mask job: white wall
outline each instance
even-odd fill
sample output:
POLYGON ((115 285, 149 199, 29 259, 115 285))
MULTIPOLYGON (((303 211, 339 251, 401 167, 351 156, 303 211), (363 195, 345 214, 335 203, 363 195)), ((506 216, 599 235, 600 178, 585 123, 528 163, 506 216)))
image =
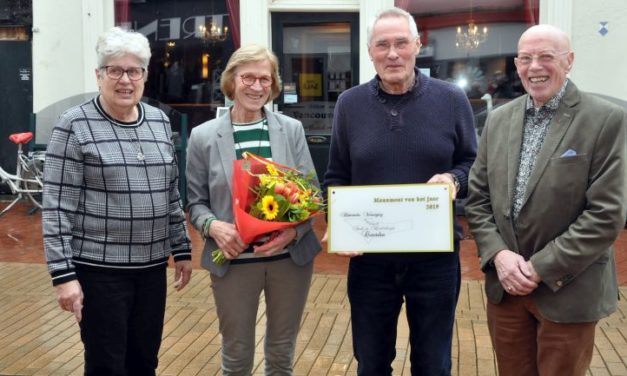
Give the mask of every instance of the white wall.
POLYGON ((33 111, 36 112, 57 101, 74 95, 97 90, 95 75, 96 61, 95 46, 98 35, 113 26, 114 22, 113 0, 63 0, 63 2, 46 0, 33 0, 33 111))
POLYGON ((627 101, 627 49, 624 44, 627 39, 627 6, 625 0, 540 0, 540 23, 554 25, 560 28, 570 35, 575 58, 570 77, 580 89, 627 101), (608 22, 609 33, 603 36, 598 32, 601 21, 608 22))
POLYGON ((575 53, 575 59, 571 76, 576 85, 583 90, 611 96, 627 101, 627 2, 623 0, 575 0, 573 4, 572 21, 572 46, 575 53), (603 37, 598 31, 600 21, 609 22, 608 27, 609 32, 603 37))

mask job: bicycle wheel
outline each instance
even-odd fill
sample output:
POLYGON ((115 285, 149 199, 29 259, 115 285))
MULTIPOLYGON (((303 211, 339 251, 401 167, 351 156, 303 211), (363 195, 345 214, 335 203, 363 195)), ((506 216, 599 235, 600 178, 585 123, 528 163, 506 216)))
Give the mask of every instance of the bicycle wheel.
POLYGON ((26 168, 23 169, 22 174, 22 178, 25 179, 22 183, 22 187, 27 191, 24 193, 29 199, 38 209, 42 208, 43 177, 44 154, 42 153, 33 153, 26 163, 26 168))
POLYGON ((25 194, 31 202, 35 205, 36 209, 41 209, 42 207, 42 189, 41 192, 26 192, 25 194))

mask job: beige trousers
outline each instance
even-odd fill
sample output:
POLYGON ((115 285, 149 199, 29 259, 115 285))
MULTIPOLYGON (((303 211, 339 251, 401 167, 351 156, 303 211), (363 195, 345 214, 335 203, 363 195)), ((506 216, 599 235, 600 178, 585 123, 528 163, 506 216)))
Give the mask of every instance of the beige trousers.
POLYGON ((313 261, 303 266, 297 266, 289 257, 276 261, 231 265, 223 278, 211 275, 213 294, 218 314, 220 331, 222 338, 222 371, 225 376, 247 376, 252 374, 256 341, 255 331, 261 294, 264 293, 266 322, 264 347, 265 361, 265 375, 292 375, 294 351, 297 337, 313 273, 313 261))

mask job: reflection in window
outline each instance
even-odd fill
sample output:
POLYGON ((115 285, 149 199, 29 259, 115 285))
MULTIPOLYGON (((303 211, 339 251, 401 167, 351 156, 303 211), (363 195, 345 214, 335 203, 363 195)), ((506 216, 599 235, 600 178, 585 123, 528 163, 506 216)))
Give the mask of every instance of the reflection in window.
POLYGON ((32 40, 32 34, 31 30, 32 22, 32 0, 14 0, 12 1, 0 1, 0 41, 28 41, 32 40))
POLYGON ((426 3, 418 0, 395 0, 395 5, 407 11, 414 16, 419 30, 422 46, 416 65, 424 72, 436 78, 456 83, 467 93, 474 111, 478 130, 482 128, 486 114, 489 110, 523 94, 524 90, 516 72, 513 59, 516 54, 518 39, 525 30, 538 22, 538 0, 451 0, 426 3), (477 31, 476 39, 469 40, 463 38, 473 38, 472 29, 477 31))
POLYGON ((220 77, 228 59, 235 49, 232 34, 239 29, 239 25, 232 25, 233 21, 227 10, 227 2, 234 0, 165 0, 157 1, 135 0, 116 0, 116 24, 125 27, 139 31, 147 37, 151 44, 152 56, 148 71, 148 79, 144 95, 159 100, 188 115, 190 125, 194 126, 215 116, 216 108, 224 105, 224 97, 220 90, 220 77))
POLYGON ((350 87, 353 79, 351 65, 351 37, 350 22, 324 22, 326 23, 286 25, 283 29, 282 59, 281 64, 283 71, 283 85, 282 112, 301 121, 308 135, 330 134, 335 103, 340 93, 350 87))

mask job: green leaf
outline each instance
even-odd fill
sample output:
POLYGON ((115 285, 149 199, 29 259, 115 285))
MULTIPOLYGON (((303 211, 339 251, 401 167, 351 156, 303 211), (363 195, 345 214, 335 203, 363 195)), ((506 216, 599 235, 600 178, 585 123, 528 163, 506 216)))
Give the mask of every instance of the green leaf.
POLYGON ((274 196, 279 205, 279 211, 277 217, 277 221, 281 221, 283 217, 284 218, 285 214, 289 208, 289 201, 283 196, 278 194, 274 196))

